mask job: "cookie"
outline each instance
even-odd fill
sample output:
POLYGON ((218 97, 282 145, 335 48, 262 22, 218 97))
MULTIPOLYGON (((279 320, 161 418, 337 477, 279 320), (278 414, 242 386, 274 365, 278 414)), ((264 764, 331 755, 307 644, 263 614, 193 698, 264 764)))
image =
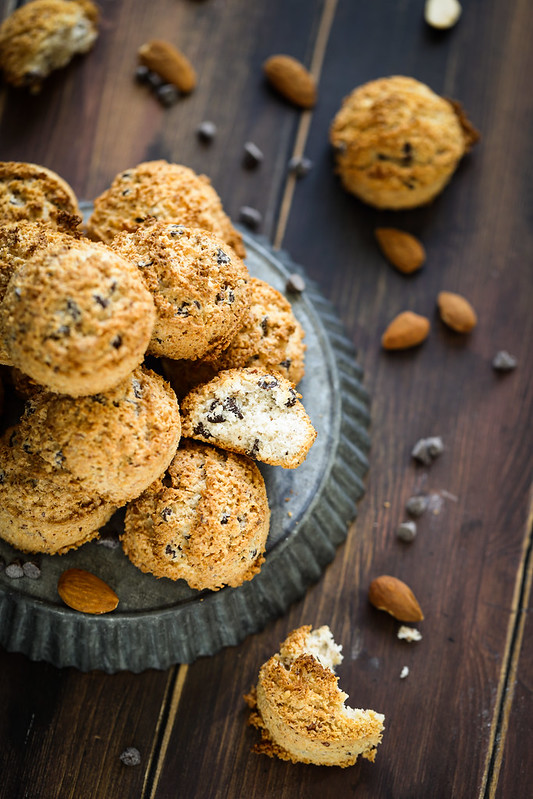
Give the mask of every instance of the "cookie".
POLYGON ((70 233, 82 221, 77 199, 72 189, 66 181, 50 169, 30 163, 22 162, 0 162, 0 217, 2 225, 12 222, 28 221, 33 222, 40 221, 47 222, 52 226, 70 233), (72 215, 78 218, 73 225, 72 215))
POLYGON ((88 52, 97 38, 98 9, 90 0, 33 0, 18 8, 5 20, 0 28, 0 67, 7 82, 16 87, 28 87, 33 94, 40 91, 44 79, 53 71, 67 65, 75 55, 88 52))
POLYGON ((148 350, 151 354, 177 359, 194 359, 218 352, 228 344, 241 324, 248 304, 248 272, 243 262, 228 245, 208 232, 171 223, 159 222, 147 227, 142 226, 132 233, 119 234, 111 244, 113 250, 137 266, 147 288, 152 294, 156 311, 156 319, 148 350))
POLYGON ((192 437, 234 452, 242 453, 258 461, 287 468, 295 468, 302 463, 315 439, 316 433, 295 389, 290 382, 279 374, 258 368, 242 368, 220 372, 210 381, 190 391, 182 402, 182 432, 185 437, 192 437))
POLYGON ((280 648, 280 652, 272 657, 261 667, 256 688, 246 699, 252 709, 250 723, 261 730, 263 740, 254 751, 289 761, 319 765, 347 767, 353 765, 360 756, 373 762, 382 736, 384 716, 372 710, 353 709, 344 705, 347 695, 338 688, 338 679, 334 673, 335 666, 342 661, 341 648, 336 645, 327 625, 311 631, 311 626, 304 626, 292 632, 280 648))
POLYGON ((205 444, 183 440, 164 478, 158 480, 137 500, 128 506, 125 522, 125 531, 121 538, 125 553, 137 567, 158 577, 186 580, 191 588, 217 590, 225 585, 235 587, 252 578, 260 569, 269 528, 270 514, 264 482, 257 466, 246 457, 222 451, 205 444))
POLYGON ((69 471, 87 494, 100 496, 118 507, 137 497, 166 470, 175 453, 180 437, 180 416, 176 395, 162 377, 140 366, 116 387, 104 393, 78 398, 42 392, 32 398, 21 421, 18 435, 26 451, 36 453, 53 468, 69 471))
POLYGON ((142 163, 117 175, 110 188, 94 200, 94 210, 86 226, 91 238, 109 243, 121 231, 131 232, 148 219, 176 223, 189 227, 196 227, 209 231, 230 245, 239 257, 245 257, 245 252, 241 236, 235 229, 222 207, 221 200, 206 176, 197 174, 187 167, 161 160, 142 163))
POLYGON ((141 363, 150 339, 155 317, 153 299, 144 284, 137 268, 104 245, 80 240, 70 245, 38 252, 13 274, 0 308, 3 325, 4 344, 13 365, 50 390, 75 396, 94 394, 108 390, 116 385, 141 363))
MULTIPOLYGON (((47 222, 40 221, 36 222, 25 221, 11 222, 0 226, 0 304, 4 297, 9 281, 15 271, 37 252, 56 246, 70 246, 74 238, 79 238, 77 231, 79 218, 75 216, 65 215, 65 221, 70 220, 71 224, 70 232, 55 229, 47 222)), ((10 365, 11 361, 0 335, 0 364, 10 365)), ((0 314, 0 330, 2 321, 0 314)))
POLYGON ((337 169, 344 187, 365 202, 378 208, 393 209, 413 208, 429 202, 442 191, 450 179, 463 155, 470 149, 479 136, 455 103, 439 97, 427 86, 409 77, 395 76, 369 82, 355 89, 344 101, 331 126, 330 140, 335 150, 337 169))
POLYGON ((87 494, 69 472, 52 467, 36 453, 26 453, 18 439, 18 428, 6 432, 0 444, 0 536, 14 547, 25 552, 38 552, 50 554, 60 554, 78 547, 97 536, 100 528, 109 520, 116 509, 114 505, 97 496, 87 494))
POLYGON ((277 371, 296 385, 304 375, 304 331, 294 315, 290 303, 281 293, 265 282, 256 278, 249 278, 249 306, 245 313, 243 323, 227 348, 215 357, 206 356, 203 360, 194 362, 186 361, 164 361, 165 373, 176 390, 185 394, 196 385, 210 380, 220 371, 232 368, 258 366, 277 371))

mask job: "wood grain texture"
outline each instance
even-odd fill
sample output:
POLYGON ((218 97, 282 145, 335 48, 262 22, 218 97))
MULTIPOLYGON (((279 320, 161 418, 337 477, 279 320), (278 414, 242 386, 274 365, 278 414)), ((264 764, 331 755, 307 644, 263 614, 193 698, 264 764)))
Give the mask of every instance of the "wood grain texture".
MULTIPOLYGON (((0 652, 0 797, 44 796, 167 799, 185 795, 190 799, 345 799, 436 799, 516 796, 533 778, 527 735, 531 713, 531 629, 527 621, 520 637, 516 633, 525 586, 531 472, 533 387, 530 366, 533 325, 531 165, 533 20, 527 0, 517 0, 512 9, 502 0, 466 2, 459 25, 442 34, 424 26, 419 1, 337 2, 320 75, 319 103, 307 120, 267 89, 259 71, 263 59, 274 52, 288 52, 310 65, 328 2, 319 1, 169 0, 101 0, 104 23, 95 51, 55 76, 36 99, 5 89, 1 98, 0 158, 41 162, 69 180, 79 195, 90 199, 103 190, 118 171, 144 159, 165 157, 208 173, 234 218, 243 203, 257 207, 264 215, 263 231, 273 239, 286 186, 286 161, 296 145, 315 163, 309 175, 292 186, 279 233, 282 243, 335 304, 358 351, 373 398, 371 468, 357 523, 318 583, 288 613, 242 644, 180 670, 130 675, 77 674, 0 652), (389 74, 408 74, 461 101, 484 138, 433 205, 401 214, 374 211, 344 192, 334 174, 328 139, 329 125, 344 96, 359 83, 389 74), (243 694, 288 632, 303 623, 329 624, 346 657, 337 673, 351 705, 385 712, 386 730, 374 764, 364 762, 345 770, 288 764, 251 753, 257 734, 247 726, 243 694), (132 77, 137 46, 155 35, 173 39, 188 55, 200 73, 197 91, 165 111, 132 77), (425 612, 421 643, 407 644, 396 639, 397 622, 367 604, 367 585, 380 573, 394 574, 411 585, 425 612), (376 226, 396 226, 420 236, 428 252, 427 266, 412 277, 401 276, 383 260, 372 235, 376 226), (394 315, 407 308, 431 317, 432 333, 422 348, 404 353, 383 353, 380 335, 394 315), (435 299, 442 288, 464 294, 479 312, 479 327, 467 338, 450 332, 436 318, 435 299), (418 491, 430 495, 433 509, 420 519, 414 544, 400 544, 395 535, 407 498, 418 491), (418 437, 441 434, 446 450, 430 469, 415 465, 409 454, 418 437), (253 139, 266 155, 256 173, 241 169, 242 145, 253 139), (516 372, 500 376, 490 368, 493 355, 505 348, 520 359, 516 372), (195 137, 196 124, 209 118, 220 128, 215 142, 206 149, 195 137), (130 744, 143 753, 142 767, 125 769, 117 757, 130 744), (404 681, 398 675, 405 664, 411 671, 404 681)), ((12 3, 0 0, 4 15, 12 3)))

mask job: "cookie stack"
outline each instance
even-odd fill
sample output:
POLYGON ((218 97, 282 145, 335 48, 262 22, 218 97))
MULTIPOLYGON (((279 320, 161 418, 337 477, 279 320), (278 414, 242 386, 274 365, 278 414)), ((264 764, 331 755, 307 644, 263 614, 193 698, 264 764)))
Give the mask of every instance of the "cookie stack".
POLYGON ((264 481, 254 459, 292 469, 302 463, 316 435, 294 387, 304 374, 304 333, 284 296, 262 281, 251 279, 241 258, 245 254, 240 234, 234 229, 208 179, 180 165, 155 160, 122 172, 96 201, 84 237, 76 197, 66 182, 49 170, 32 164, 0 163, 0 362, 11 369, 11 384, 27 401, 19 421, 0 438, 0 536, 25 552, 63 553, 92 539, 117 508, 127 505, 123 549, 137 567, 158 577, 185 579, 192 588, 213 590, 252 579, 263 563, 270 516, 264 481))

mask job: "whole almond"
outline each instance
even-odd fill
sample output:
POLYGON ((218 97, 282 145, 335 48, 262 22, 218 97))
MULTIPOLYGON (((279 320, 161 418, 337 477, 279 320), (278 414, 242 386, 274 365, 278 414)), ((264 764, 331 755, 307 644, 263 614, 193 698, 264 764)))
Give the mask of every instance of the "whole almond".
POLYGON ((412 591, 406 583, 394 577, 387 575, 383 575, 374 579, 370 585, 368 595, 370 603, 376 608, 387 612, 399 621, 410 622, 422 621, 424 617, 421 608, 412 591))
POLYGON ((382 252, 389 262, 400 271, 407 274, 411 273, 421 268, 426 259, 426 255, 424 247, 418 239, 412 235, 406 232, 392 228, 376 228, 375 233, 378 244, 382 252))
POLYGON ((138 53, 139 62, 150 70, 156 73, 167 83, 173 84, 183 93, 190 93, 196 87, 196 73, 187 57, 166 40, 154 40, 147 41, 139 48, 138 53))
POLYGON ((82 612, 93 614, 102 614, 112 611, 117 607, 119 600, 116 594, 105 582, 95 575, 82 569, 73 568, 66 571, 59 578, 57 589, 61 598, 69 607, 82 612))
POLYGON ((394 318, 388 326, 383 334, 381 342, 384 349, 391 350, 406 349, 417 345, 423 342, 428 336, 430 329, 430 323, 427 318, 410 311, 404 311, 394 318))
POLYGON ((316 81, 309 71, 305 68, 303 64, 293 57, 285 55, 273 55, 264 62, 263 70, 270 84, 286 99, 295 105, 306 109, 311 108, 315 105, 317 97, 316 81))
POLYGON ((470 332, 477 325, 477 316, 475 311, 471 304, 461 295, 454 293, 445 291, 441 291, 438 295, 437 301, 440 315, 442 320, 451 328, 457 332, 464 333, 470 332))

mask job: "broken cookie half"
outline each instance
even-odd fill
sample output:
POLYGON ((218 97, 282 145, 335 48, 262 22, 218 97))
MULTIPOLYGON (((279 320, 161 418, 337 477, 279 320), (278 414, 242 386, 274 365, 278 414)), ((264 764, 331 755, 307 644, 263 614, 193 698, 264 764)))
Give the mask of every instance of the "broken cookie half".
POLYGON ((239 368, 220 372, 212 380, 193 389, 185 398, 181 406, 184 436, 201 440, 227 450, 243 454, 262 462, 287 468, 295 468, 302 463, 315 439, 316 432, 306 412, 292 383, 278 373, 259 368, 239 368))
POLYGON ((353 709, 343 704, 348 697, 337 685, 338 680, 333 671, 335 666, 342 661, 341 648, 334 641, 329 627, 325 626, 312 630, 310 626, 302 626, 292 632, 280 647, 280 652, 271 657, 261 668, 257 685, 245 699, 251 708, 250 723, 261 730, 262 742, 255 747, 254 751, 294 762, 345 767, 353 765, 359 756, 374 762, 377 747, 382 737, 384 716, 372 710, 353 709))

